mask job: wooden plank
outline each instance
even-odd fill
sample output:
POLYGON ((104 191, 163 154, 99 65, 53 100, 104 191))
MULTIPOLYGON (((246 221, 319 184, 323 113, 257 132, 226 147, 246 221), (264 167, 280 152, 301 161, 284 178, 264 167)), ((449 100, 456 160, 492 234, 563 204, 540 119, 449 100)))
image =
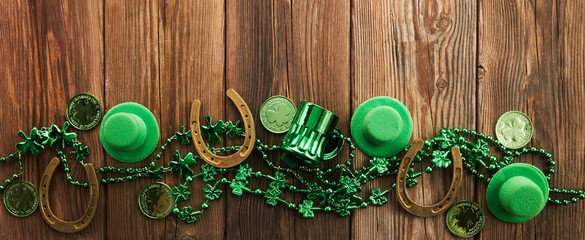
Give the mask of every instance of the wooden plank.
MULTIPOLYGON (((105 0, 105 66, 106 72, 105 93, 105 108, 109 109, 117 104, 130 101, 140 103, 152 111, 161 127, 161 118, 160 101, 159 36, 161 1, 151 1, 145 2, 131 1, 105 0)), ((108 205, 107 218, 108 229, 106 238, 122 239, 172 238, 175 234, 174 229, 165 232, 165 220, 151 220, 141 213, 136 199, 142 186, 153 180, 144 178, 130 182, 107 184, 105 197, 108 205)), ((107 155, 106 162, 108 166, 131 167, 144 167, 150 162, 151 158, 141 162, 129 164, 119 162, 107 155)))
MULTIPOLYGON (((254 117, 257 138, 269 145, 279 144, 283 136, 270 133, 262 127, 259 117, 259 109, 264 100, 274 95, 289 95, 290 89, 289 71, 290 60, 288 54, 292 51, 290 22, 291 14, 290 1, 250 1, 228 0, 226 10, 227 32, 226 39, 227 53, 226 57, 227 71, 227 88, 234 88, 248 104, 254 117)), ((240 197, 233 195, 228 186, 227 193, 226 239, 264 239, 269 238, 290 239, 295 238, 294 231, 294 219, 295 213, 282 204, 272 207, 266 204, 264 197, 247 194, 240 197)), ((246 161, 256 171, 273 174, 274 170, 267 166, 260 154, 254 153, 246 161)), ((226 120, 236 121, 242 118, 232 103, 226 102, 226 120)), ((249 185, 252 189, 260 188, 266 191, 269 181, 251 178, 249 185)), ((271 152, 269 160, 279 162, 279 152, 271 152)), ((282 197, 290 201, 294 200, 294 194, 285 191, 282 197)), ((227 141, 227 145, 241 145, 241 139, 227 141)), ((297 104, 299 99, 293 99, 297 104)))
MULTIPOLYGON (((483 76, 478 83, 478 110, 478 120, 479 130, 494 135, 494 127, 498 117, 505 112, 515 110, 524 112, 531 118, 534 125, 534 133, 530 146, 542 147, 556 154, 564 152, 557 147, 562 146, 562 142, 555 140, 555 136, 562 136, 559 131, 561 124, 554 114, 565 114, 573 116, 572 110, 562 113, 555 104, 555 97, 563 97, 563 93, 558 92, 559 82, 558 70, 559 66, 558 55, 557 20, 554 0, 536 3, 536 1, 481 1, 480 6, 479 41, 479 76, 483 76)), ((541 236, 542 223, 549 221, 543 214, 530 221, 520 224, 511 224, 500 221, 489 212, 485 203, 486 182, 478 186, 478 196, 486 214, 486 224, 481 234, 481 238, 489 239, 498 238, 536 238, 541 236)), ((516 162, 530 163, 546 171, 548 167, 539 156, 530 155, 517 158, 516 162)), ((547 206, 547 212, 554 207, 547 206)), ((577 169, 583 168, 577 165, 577 169)))
MULTIPOLYGON (((352 110, 369 98, 381 95, 389 96, 399 99, 409 108, 414 121, 414 131, 413 138, 431 139, 442 127, 475 128, 475 69, 474 65, 476 45, 476 3, 467 1, 420 1, 414 2, 386 1, 355 1, 352 11, 353 34, 352 39, 352 110)), ((454 237, 446 228, 444 214, 430 218, 420 218, 409 214, 401 208, 396 199, 396 195, 393 190, 388 196, 390 203, 381 207, 371 206, 358 212, 352 222, 352 238, 361 239, 375 239, 391 237, 402 239, 449 239, 454 237)), ((445 194, 451 181, 451 168, 444 170, 436 170, 431 174, 424 174, 418 185, 410 193, 416 202, 423 204, 432 204, 441 200, 445 194)), ((475 179, 468 174, 464 178, 456 200, 475 200, 474 191, 475 179)), ((395 182, 395 175, 371 182, 363 191, 367 192, 376 187, 387 189, 395 182)), ((369 157, 360 152, 356 157, 357 167, 368 165, 369 157)), ((431 163, 427 160, 415 168, 422 170, 431 163)))
MULTIPOLYGON (((40 104, 43 93, 39 92, 41 77, 38 55, 39 48, 36 27, 36 15, 31 4, 14 1, 0 2, 0 35, 2 39, 0 43, 0 55, 3 61, 0 65, 0 73, 2 77, 3 87, 0 88, 2 116, 0 120, 0 132, 4 138, 0 147, 1 156, 5 156, 16 151, 15 144, 23 140, 16 133, 20 128, 28 134, 32 126, 40 126, 48 123, 43 119, 40 104)), ((42 237, 36 232, 28 230, 30 226, 46 229, 48 228, 39 211, 26 218, 18 218, 11 215, 3 206, 0 215, 0 220, 3 226, 11 224, 11 228, 5 226, 0 233, 4 238, 17 235, 27 238, 37 238, 42 237)), ((38 186, 43 168, 33 162, 38 159, 28 156, 23 158, 23 175, 18 179, 28 181, 38 186)), ((19 171, 17 160, 6 160, 0 169, 0 176, 3 181, 19 171)))
MULTIPOLYGON (((161 55, 161 116, 162 136, 169 137, 175 132, 180 131, 180 125, 190 129, 189 119, 192 101, 198 98, 202 103, 201 116, 212 115, 214 120, 224 119, 225 113, 224 109, 225 91, 224 81, 225 49, 224 34, 225 14, 223 1, 206 1, 176 2, 172 1, 165 4, 160 50, 164 52, 161 55)), ((209 209, 199 216, 196 223, 188 225, 178 219, 172 215, 167 218, 166 232, 176 232, 166 237, 181 239, 191 238, 212 239, 222 239, 225 232, 225 209, 227 192, 223 186, 223 196, 218 200, 209 203, 209 209)), ((202 191, 205 184, 202 179, 198 178, 188 185, 192 193, 189 202, 181 203, 180 207, 190 205, 196 210, 201 209, 201 204, 204 200, 202 191)), ((173 150, 178 148, 183 156, 190 152, 196 153, 194 145, 183 146, 174 142, 164 156, 165 166, 173 157, 173 150)), ((177 175, 167 175, 166 180, 170 187, 179 184, 177 175)), ((200 166, 205 162, 200 159, 194 168, 194 172, 200 172, 200 166)))
MULTIPOLYGON (((582 123, 585 119, 585 69, 584 65, 585 53, 585 47, 583 43, 583 32, 585 32, 585 18, 582 13, 585 8, 585 1, 537 1, 536 6, 538 71, 540 75, 540 82, 533 87, 540 90, 534 94, 534 99, 542 99, 531 104, 538 107, 535 111, 535 136, 532 143, 539 147, 543 147, 553 153, 553 158, 556 162, 556 172, 549 183, 551 188, 585 189, 585 182, 582 177, 585 171, 584 157, 585 153, 583 135, 585 134, 582 123)), ((548 204, 543 211, 535 220, 536 227, 535 234, 537 238, 548 239, 585 239, 585 233, 578 226, 582 226, 585 220, 581 213, 585 211, 583 200, 568 206, 548 204)), ((558 194, 552 194, 552 198, 571 199, 558 194)))
MULTIPOLYGON (((8 115, 13 115, 12 121, 0 123, 3 133, 11 144, 4 146, 2 152, 13 151, 14 143, 22 140, 14 134, 15 129, 22 129, 27 133, 34 126, 38 127, 56 124, 60 127, 65 120, 65 109, 68 99, 77 93, 88 92, 101 99, 103 95, 103 72, 102 25, 103 17, 101 0, 87 3, 71 1, 64 2, 59 5, 48 2, 31 3, 15 1, 0 7, 4 13, 11 15, 0 18, 7 21, 1 23, 3 40, 1 50, 3 59, 10 59, 11 63, 5 62, 1 71, 3 76, 8 76, 6 82, 8 86, 2 88, 2 96, 6 96, 1 109, 8 115), (9 109, 18 110, 18 113, 10 113, 9 109), (85 38, 76 38, 81 34, 85 38)), ((80 238, 104 238, 106 203, 100 198, 98 213, 92 224, 82 232, 71 234, 60 233, 49 227, 41 217, 40 210, 25 219, 17 219, 6 214, 2 214, 0 221, 4 223, 14 222, 17 228, 6 228, 1 235, 25 238, 39 238, 50 235, 53 239, 80 238)), ((64 219, 72 220, 81 217, 85 212, 89 198, 87 189, 76 187, 65 181, 65 174, 61 171, 57 171, 51 189, 51 205, 55 214, 64 219), (58 195, 67 196, 59 199, 58 195)), ((56 156, 55 150, 47 147, 43 153, 35 157, 27 156, 24 161, 25 170, 22 179, 37 185, 50 158, 56 156)), ((69 131, 77 132, 79 140, 92 150, 87 162, 98 166, 103 165, 104 159, 96 130, 81 132, 70 127, 69 131)), ((71 173, 75 179, 88 180, 79 164, 70 157, 71 173)), ((3 176, 18 168, 14 166, 2 169, 3 176)))
MULTIPOLYGON (((291 80, 291 96, 298 102, 305 100, 313 102, 334 113, 340 118, 337 126, 343 131, 344 135, 349 135, 350 103, 350 0, 323 2, 303 1, 292 1, 292 46, 289 75, 291 80)), ((305 239, 346 239, 350 237, 350 223, 351 217, 344 218, 332 213, 324 213, 320 212, 312 219, 304 219, 297 214, 295 218, 295 237, 305 239)), ((321 164, 320 168, 333 168, 336 164, 346 161, 349 152, 347 146, 337 157, 321 164)), ((296 196, 296 203, 301 203, 306 197, 303 193, 296 196)), ((330 180, 339 179, 339 174, 335 173, 330 180)))

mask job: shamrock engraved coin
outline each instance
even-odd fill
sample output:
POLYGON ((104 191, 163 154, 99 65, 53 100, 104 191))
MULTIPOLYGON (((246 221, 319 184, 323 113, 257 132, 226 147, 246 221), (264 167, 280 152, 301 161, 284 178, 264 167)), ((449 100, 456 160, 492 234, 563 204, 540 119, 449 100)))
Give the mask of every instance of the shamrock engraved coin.
POLYGON ((296 112, 296 107, 292 101, 286 97, 282 96, 273 96, 266 100, 262 105, 260 109, 260 119, 263 126, 269 131, 273 133, 283 133, 287 132, 291 124, 293 119, 296 112))
POLYGON ((6 208, 12 215, 19 217, 25 217, 31 215, 37 208, 39 204, 39 198, 38 191, 35 186, 31 183, 26 181, 16 181, 8 186, 4 191, 3 197, 3 201, 6 208))
POLYGON ((150 218, 155 219, 160 219, 164 218, 169 215, 172 211, 174 205, 174 201, 171 192, 171 188, 167 185, 163 183, 159 182, 153 182, 144 186, 141 190, 138 197, 139 205, 141 212, 150 218))
POLYGON ((480 207, 477 203, 470 201, 459 201, 451 206, 446 215, 446 223, 448 228, 452 233, 458 237, 465 238, 471 237, 475 235, 481 231, 483 227, 485 219, 484 220, 484 215, 480 207))
POLYGON ((518 111, 510 111, 503 114, 498 120, 496 124, 496 135, 501 144, 508 148, 513 149, 518 149, 526 145, 531 139, 533 132, 533 125, 529 117, 523 113, 518 111))
POLYGON ((68 120, 72 126, 80 130, 88 130, 94 128, 99 123, 103 113, 101 105, 98 99, 92 95, 86 93, 82 93, 77 95, 70 99, 67 105, 66 111, 66 115, 68 120))

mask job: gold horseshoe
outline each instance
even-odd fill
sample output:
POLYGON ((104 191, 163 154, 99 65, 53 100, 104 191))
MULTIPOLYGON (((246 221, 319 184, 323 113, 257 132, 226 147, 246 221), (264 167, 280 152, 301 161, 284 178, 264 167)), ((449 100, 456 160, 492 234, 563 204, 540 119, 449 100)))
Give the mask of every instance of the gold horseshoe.
POLYGON ((95 215, 99 198, 99 184, 93 166, 89 163, 84 166, 89 179, 89 185, 91 194, 90 197, 90 203, 84 215, 80 219, 71 222, 62 220, 55 216, 50 207, 49 200, 49 189, 53 174, 60 161, 59 159, 55 157, 51 161, 45 170, 41 179, 40 190, 40 198, 42 215, 46 222, 53 228, 58 231, 66 233, 72 233, 77 232, 87 227, 93 219, 95 215))
POLYGON ((213 166, 221 168, 229 168, 238 165, 248 157, 252 151, 255 141, 255 134, 254 121, 250 110, 244 101, 236 91, 232 89, 227 89, 227 95, 236 106, 242 116, 245 129, 245 138, 242 147, 234 154, 227 156, 219 156, 212 153, 206 146, 201 135, 199 120, 199 116, 201 103, 198 99, 193 101, 190 118, 191 122, 191 132, 192 138, 198 153, 206 162, 213 166))
POLYGON ((417 153, 423 147, 423 141, 419 138, 412 145, 401 162, 396 182, 396 188, 398 200, 404 209, 414 215, 422 217, 428 217, 437 215, 448 208, 454 202, 457 191, 461 184, 463 167, 462 166, 461 154, 458 147, 453 147, 451 151, 453 158, 453 179, 450 186, 449 191, 443 199, 438 203, 427 206, 420 205, 412 201, 406 192, 406 181, 407 172, 411 165, 412 161, 417 153))

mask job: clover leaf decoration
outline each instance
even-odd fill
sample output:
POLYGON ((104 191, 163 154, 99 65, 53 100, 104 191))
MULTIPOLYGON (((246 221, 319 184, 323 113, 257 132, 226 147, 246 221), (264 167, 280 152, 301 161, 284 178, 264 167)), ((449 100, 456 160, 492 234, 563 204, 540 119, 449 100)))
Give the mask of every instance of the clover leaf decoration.
POLYGON ((286 108, 281 108, 277 105, 275 105, 271 107, 273 108, 268 108, 266 111, 267 121, 270 123, 275 123, 278 127, 282 126, 292 120, 291 119, 290 117, 289 117, 292 113, 290 109, 286 108))
POLYGON ((431 162, 435 167, 446 168, 451 164, 451 159, 447 156, 449 155, 449 151, 448 151, 437 150, 432 153, 433 158, 431 162))
POLYGON ((380 206, 388 202, 388 200, 384 195, 389 191, 387 190, 383 192, 379 189, 381 188, 375 188, 371 190, 371 194, 369 198, 372 204, 380 206))
POLYGON ((471 147, 471 148, 468 152, 467 163, 471 164, 473 166, 477 166, 477 164, 479 164, 484 167, 486 167, 486 164, 481 160, 484 158, 489 155, 489 150, 488 143, 482 139, 478 139, 476 143, 468 143, 471 147))
POLYGON ((70 152, 71 155, 75 154, 76 156, 76 160, 80 162, 83 162, 89 154, 89 150, 87 146, 83 146, 82 144, 78 143, 77 143, 73 145, 73 146, 75 150, 70 152))
POLYGON ((209 184, 208 184, 203 188, 204 196, 205 198, 211 201, 218 199, 219 199, 222 193, 222 191, 221 189, 217 189, 216 187, 209 184))
POLYGON ((185 179, 186 179, 192 175, 193 175, 193 171, 190 167, 190 165, 195 165, 196 161, 193 154, 190 152, 183 158, 181 158, 179 150, 175 150, 174 155, 178 160, 179 161, 171 161, 167 164, 170 168, 172 173, 179 172, 181 177, 185 179))
POLYGON ((341 199, 334 204, 335 210, 336 213, 343 217, 346 217, 350 215, 352 213, 349 211, 350 203, 350 199, 341 199))
POLYGON ((303 215, 303 218, 312 218, 314 217, 313 208, 312 210, 313 201, 311 200, 304 200, 303 203, 298 206, 299 207, 298 212, 303 215))
POLYGON ((216 174, 215 167, 212 166, 206 163, 204 164, 201 165, 201 166, 203 177, 204 182, 209 182, 213 181, 216 174))
POLYGON ((189 191, 187 186, 183 184, 179 184, 178 186, 174 186, 171 190, 171 193, 174 197, 175 195, 175 203, 179 201, 185 201, 189 199, 191 192, 189 191))
POLYGON ((230 121, 227 122, 226 126, 227 130, 226 135, 227 133, 228 137, 233 138, 237 136, 242 136, 244 135, 244 131, 243 129, 238 127, 239 123, 240 125, 240 120, 239 120, 234 124, 230 121))
POLYGON ((181 221, 183 221, 188 224, 195 223, 197 219, 196 218, 195 216, 201 214, 201 211, 193 211, 192 207, 190 206, 185 206, 178 214, 179 216, 181 221))
POLYGON ((185 132, 185 126, 181 126, 181 132, 176 132, 175 135, 176 139, 179 140, 182 145, 186 145, 190 144, 192 136, 191 135, 191 130, 189 130, 185 132))
POLYGON ((355 179, 348 176, 341 176, 337 191, 340 192, 344 192, 348 194, 351 194, 356 193, 361 191, 361 188, 359 182, 355 179))
POLYGON ((208 138, 208 142, 210 145, 215 144, 221 142, 221 138, 220 138, 219 134, 222 134, 226 132, 226 128, 224 124, 223 120, 220 120, 214 124, 212 124, 212 119, 210 115, 206 115, 206 120, 208 124, 208 126, 201 126, 201 131, 202 137, 207 138, 208 138))
POLYGON ((526 124, 517 118, 514 118, 514 119, 510 121, 505 124, 504 128, 501 129, 501 133, 505 140, 512 141, 516 141, 521 139, 527 135, 525 128, 526 124))
POLYGON ((159 181, 163 179, 164 169, 163 167, 160 167, 155 170, 148 170, 148 172, 147 172, 151 178, 152 177, 155 181, 159 181))
POLYGON ((248 183, 248 181, 244 179, 245 180, 239 180, 235 179, 231 182, 230 187, 231 189, 232 187, 232 193, 235 195, 240 196, 243 194, 243 190, 248 188, 246 188, 246 186, 248 183))
POLYGON ((24 139, 24 141, 16 144, 16 148, 21 152, 25 154, 30 151, 33 155, 37 155, 40 151, 44 149, 43 145, 47 143, 48 139, 46 135, 42 134, 38 134, 40 133, 36 127, 31 130, 29 137, 28 135, 28 138, 22 130, 18 131, 17 135, 24 139))
POLYGON ((271 189, 267 190, 264 196, 267 200, 266 201, 267 204, 272 206, 276 206, 280 197, 280 195, 282 192, 280 189, 276 188, 269 188, 271 189))
POLYGON ((279 171, 276 171, 272 182, 268 185, 272 188, 276 188, 280 189, 284 187, 288 182, 288 181, 285 174, 279 171))
POLYGON ((369 161, 372 167, 372 168, 370 169, 375 170, 381 175, 384 174, 388 172, 388 167, 389 163, 386 158, 375 157, 369 161))
POLYGON ((316 183, 310 183, 306 184, 307 188, 307 199, 311 199, 312 200, 320 197, 324 197, 322 191, 322 187, 320 186, 316 183))
POLYGON ((421 173, 420 172, 416 174, 415 175, 414 170, 415 169, 411 168, 407 171, 406 182, 406 186, 409 188, 416 186, 418 184, 418 180, 415 178, 421 175, 421 173))
POLYGON ((56 125, 52 125, 48 134, 50 146, 59 150, 63 150, 64 149, 66 145, 73 145, 77 137, 76 133, 70 133, 66 132, 69 126, 70 126, 69 122, 66 121, 63 125, 63 130, 60 130, 56 125))
POLYGON ((456 136, 454 132, 446 129, 441 129, 438 137, 435 138, 435 139, 438 143, 439 148, 443 150, 446 150, 451 148, 455 143, 455 138, 456 136))
POLYGON ((249 167, 248 163, 243 163, 241 164, 240 164, 235 177, 236 180, 241 180, 241 181, 245 180, 250 177, 252 172, 252 168, 250 167, 249 167))

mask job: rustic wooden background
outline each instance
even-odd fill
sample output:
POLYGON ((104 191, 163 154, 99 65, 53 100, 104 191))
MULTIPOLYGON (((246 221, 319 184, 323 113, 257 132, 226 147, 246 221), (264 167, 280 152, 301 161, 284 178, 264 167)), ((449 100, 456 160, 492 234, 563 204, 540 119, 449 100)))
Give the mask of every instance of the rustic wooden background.
MULTIPOLYGON (((67 99, 79 93, 88 92, 100 98, 106 110, 126 100, 138 102, 150 108, 159 121, 162 136, 166 137, 187 123, 192 99, 202 99, 203 111, 218 119, 238 120, 240 116, 225 95, 226 88, 233 88, 241 94, 255 114, 258 137, 270 144, 279 143, 283 136, 270 134, 259 125, 258 110, 264 99, 279 94, 289 96, 293 101, 310 100, 340 115, 339 126, 348 134, 351 114, 359 104, 370 97, 385 95, 398 98, 410 109, 414 122, 414 138, 431 138, 441 127, 466 127, 493 135, 495 120, 509 109, 523 111, 531 117, 535 126, 531 145, 551 150, 557 163, 557 171, 550 183, 552 187, 585 188, 585 145, 583 125, 585 118, 585 1, 563 0, 412 0, 344 0, 340 1, 268 0, 132 1, 128 0, 56 1, 23 1, 1 0, 0 5, 0 153, 4 155, 14 151, 14 144, 20 140, 15 131, 64 122, 67 99)), ((0 211, 0 234, 2 239, 164 239, 248 239, 267 238, 290 239, 448 239, 453 237, 445 226, 444 214, 431 218, 420 218, 407 214, 397 203, 393 192, 387 205, 355 211, 351 217, 343 218, 333 214, 319 214, 308 220, 283 206, 269 207, 261 196, 224 194, 195 224, 186 225, 173 216, 160 220, 150 220, 139 212, 136 199, 139 189, 150 180, 142 179, 128 183, 103 185, 97 216, 88 228, 78 233, 67 235, 54 231, 44 222, 39 211, 26 218, 15 218, 2 207, 0 211)), ((476 238, 485 239, 507 238, 584 239, 585 202, 566 206, 548 206, 537 218, 522 224, 508 224, 495 219, 487 209, 484 196, 486 185, 466 173, 458 198, 480 202, 486 214, 486 226, 476 238)), ((61 170, 53 182, 51 203, 56 213, 66 219, 75 220, 83 214, 88 202, 88 190, 68 185, 61 170)), ((441 170, 425 176, 411 192, 418 202, 429 204, 442 198, 450 181, 450 170, 441 170)), ((99 144, 98 129, 86 132, 77 131, 81 141, 89 145, 91 150, 89 161, 96 166, 142 166, 147 163, 122 164, 107 156, 99 144)), ((43 171, 54 152, 47 151, 39 157, 25 157, 23 179, 38 184, 43 171)), ((200 205, 203 184, 199 181, 192 184, 191 204, 200 205)), ((0 176, 3 180, 17 170, 17 164, 13 161, 0 165, 0 176)), ((393 179, 385 178, 366 185, 366 191, 374 187, 388 188, 393 179)), ((270 171, 255 153, 248 161, 256 169, 270 171)), ((528 157, 519 160, 543 167, 542 159, 528 157)), ((78 163, 73 165, 74 176, 85 178, 78 163)), ((356 168, 366 163, 365 154, 358 153, 356 168)), ((176 176, 167 175, 164 180, 170 185, 178 183, 176 176)), ((288 194, 286 198, 301 201, 303 196, 288 194)), ((337 158, 324 164, 331 166, 345 158, 337 158)), ((191 146, 181 148, 184 152, 195 150, 191 146)), ((256 180, 250 183, 257 186, 265 184, 256 180)), ((170 153, 163 160, 169 162, 170 153)))

